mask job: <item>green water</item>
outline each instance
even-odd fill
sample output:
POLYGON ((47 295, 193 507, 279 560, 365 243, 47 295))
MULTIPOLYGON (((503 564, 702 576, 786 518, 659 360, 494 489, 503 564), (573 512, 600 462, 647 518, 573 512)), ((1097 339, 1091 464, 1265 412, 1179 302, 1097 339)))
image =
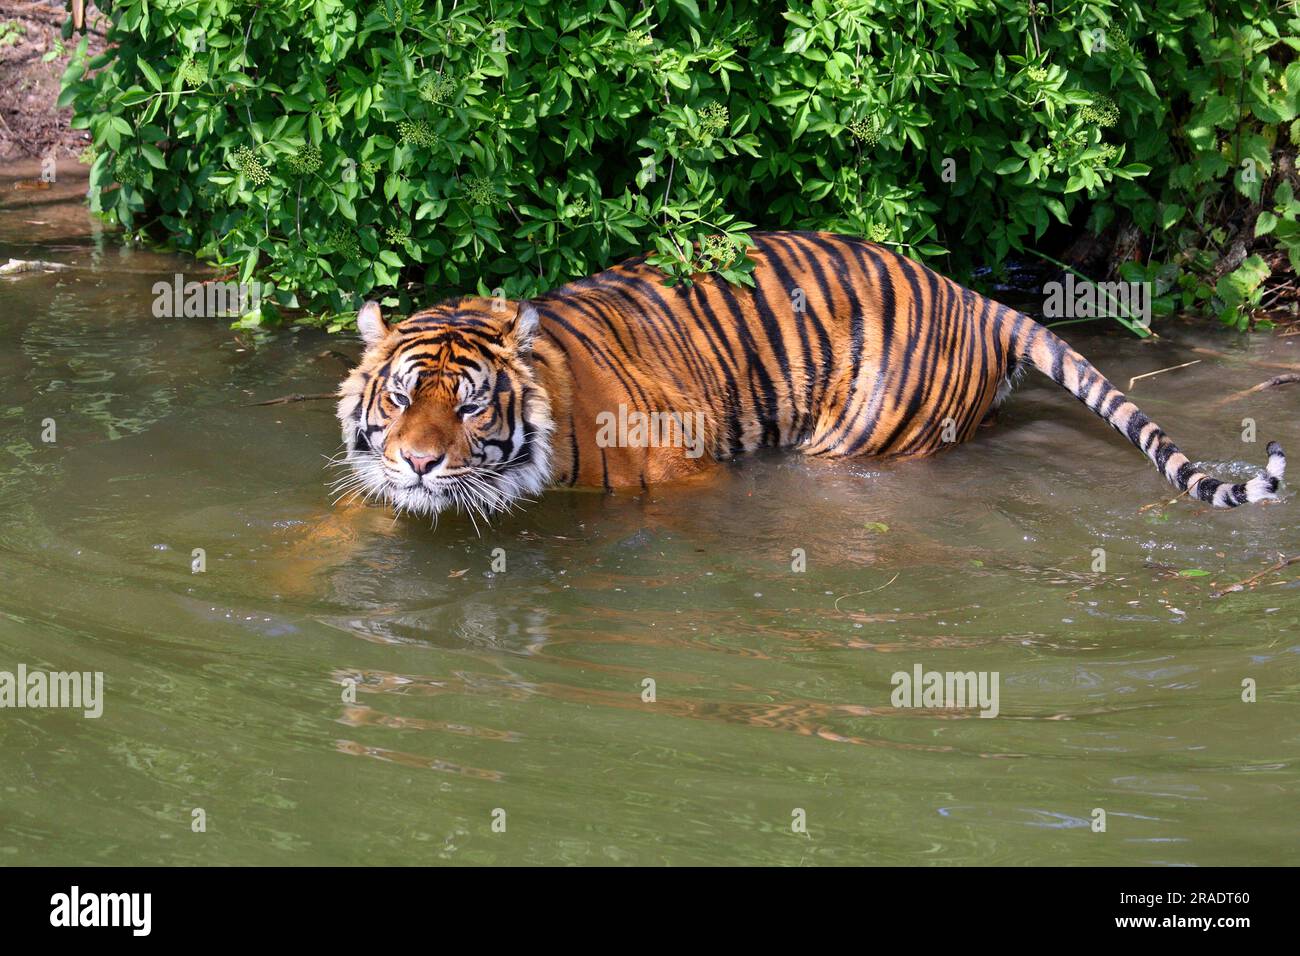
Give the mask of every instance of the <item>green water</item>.
MULTIPOLYGON (((302 331, 255 341, 215 320, 154 318, 152 283, 193 267, 185 261, 122 248, 78 207, 76 183, 45 194, 14 193, 0 177, 0 255, 63 260, 78 270, 0 281, 0 666, 104 672, 103 717, 56 709, 0 710, 0 862, 11 864, 545 864, 1294 864, 1300 829, 1300 564, 1262 577, 1254 590, 1210 596, 1297 551, 1300 503, 1290 489, 1277 504, 1214 514, 1188 502, 1139 510, 1173 497, 1142 457, 1050 382, 1030 378, 977 442, 925 463, 828 465, 771 455, 728 467, 715 487, 620 495, 556 492, 478 535, 464 518, 422 521, 332 510, 324 461, 340 440, 328 401, 245 408, 247 401, 332 390, 353 344, 302 331), (998 672, 1001 715, 891 707, 892 674, 924 670, 998 672), (1241 701, 1245 678, 1257 682, 1257 702, 1241 701), (205 550, 206 571, 191 571, 193 549, 205 550), (1106 810, 1106 832, 1093 832, 1094 808, 1106 810), (1105 549, 1106 572, 1093 572, 1094 548, 1105 549), (792 571, 793 550, 806 553, 806 571, 792 571)), ((1193 456, 1225 474, 1252 475, 1270 438, 1300 455, 1297 390, 1276 389, 1215 408, 1217 400, 1275 374, 1265 363, 1300 363, 1300 338, 1238 338, 1180 330, 1160 344, 1070 335, 1115 380, 1201 358, 1201 364, 1136 383, 1132 395, 1193 456), (1245 417, 1256 420, 1259 443, 1240 441, 1245 417)))

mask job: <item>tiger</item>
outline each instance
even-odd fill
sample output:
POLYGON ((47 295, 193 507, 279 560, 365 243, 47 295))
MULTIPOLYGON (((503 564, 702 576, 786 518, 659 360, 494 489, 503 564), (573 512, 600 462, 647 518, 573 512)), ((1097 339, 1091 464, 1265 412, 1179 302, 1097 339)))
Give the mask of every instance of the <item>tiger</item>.
POLYGON ((967 442, 1007 396, 1024 368, 1033 367, 1067 390, 1139 449, 1180 493, 1222 509, 1276 497, 1286 462, 1282 447, 1270 441, 1265 470, 1243 484, 1220 481, 1197 469, 1162 430, 1078 352, 1042 324, 881 245, 841 234, 790 231, 750 233, 751 284, 733 283, 710 271, 671 286, 646 254, 528 300, 462 295, 390 324, 375 301, 363 304, 356 318, 365 353, 337 391, 346 470, 339 492, 387 502, 396 512, 435 516, 448 508, 488 518, 552 488, 638 489, 690 478, 759 448, 791 449, 816 458, 911 459, 967 442))

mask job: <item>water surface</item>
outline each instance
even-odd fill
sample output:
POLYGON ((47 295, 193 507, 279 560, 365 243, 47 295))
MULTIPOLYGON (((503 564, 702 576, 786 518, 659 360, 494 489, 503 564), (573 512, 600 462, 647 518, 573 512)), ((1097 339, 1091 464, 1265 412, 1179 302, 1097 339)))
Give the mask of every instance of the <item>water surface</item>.
MULTIPOLYGON (((788 864, 1294 864, 1300 829, 1300 564, 1262 577, 1254 590, 1210 596, 1297 551, 1300 510, 1293 490, 1275 504, 1220 513, 1179 501, 1138 453, 1045 378, 1029 378, 978 441, 928 462, 827 464, 769 454, 726 468, 712 485, 616 495, 560 491, 478 533, 465 518, 394 520, 381 509, 332 509, 324 461, 340 441, 329 401, 250 407, 258 399, 333 390, 355 343, 301 330, 253 338, 215 320, 154 318, 152 284, 179 271, 202 277, 188 261, 124 247, 81 209, 77 182, 43 194, 10 191, 33 167, 0 178, 0 257, 59 259, 76 270, 0 282, 0 669, 102 670, 107 684, 102 718, 54 710, 0 710, 0 862, 12 864, 759 863, 788 864), (922 668, 1000 674, 1000 716, 891 707, 892 674, 922 668), (1258 684, 1256 703, 1241 701, 1245 678, 1258 684), (1092 831, 1094 808, 1106 810, 1106 832, 1092 831), (207 832, 191 832, 195 808, 204 810, 207 832), (791 832, 800 809, 808 832, 791 832)), ((1169 340, 1154 344, 1064 330, 1122 389, 1131 376, 1201 358, 1201 364, 1137 382, 1131 394, 1193 457, 1223 475, 1252 476, 1270 438, 1300 455, 1296 390, 1277 389, 1216 407, 1219 400, 1300 361, 1300 337, 1228 337, 1172 322, 1169 340), (1254 419, 1259 442, 1242 442, 1243 419, 1254 419)))

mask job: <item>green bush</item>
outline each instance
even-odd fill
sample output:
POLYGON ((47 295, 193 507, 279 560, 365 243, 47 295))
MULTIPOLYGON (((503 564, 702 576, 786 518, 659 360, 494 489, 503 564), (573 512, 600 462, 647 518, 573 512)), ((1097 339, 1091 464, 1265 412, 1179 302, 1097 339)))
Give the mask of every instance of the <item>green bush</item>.
MULTIPOLYGON (((1048 4, 1023 0, 833 0, 773 5, 742 0, 705 7, 692 0, 491 0, 106 0, 109 50, 96 58, 74 57, 61 100, 92 133, 91 204, 123 225, 275 286, 274 301, 339 327, 361 297, 386 296, 398 309, 470 289, 524 297, 651 248, 672 282, 709 269, 744 282, 743 232, 748 227, 825 229, 866 236, 963 279, 972 269, 1123 218, 1142 232, 1143 256, 1127 272, 1159 281, 1157 310, 1203 306, 1242 323, 1270 270, 1261 254, 1282 249, 1300 263, 1296 204, 1283 163, 1297 132, 1299 19, 1261 3, 1193 0, 1106 0, 1048 4), (1221 265, 1242 235, 1252 255, 1221 265)), ((266 308, 245 324, 273 319, 266 308)))

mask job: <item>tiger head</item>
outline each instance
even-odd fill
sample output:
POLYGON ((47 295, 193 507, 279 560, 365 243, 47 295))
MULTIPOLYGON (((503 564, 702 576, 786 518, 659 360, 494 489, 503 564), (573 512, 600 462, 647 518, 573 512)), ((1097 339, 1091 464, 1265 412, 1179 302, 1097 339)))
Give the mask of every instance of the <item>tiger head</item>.
POLYGON ((533 368, 532 349, 540 318, 531 304, 465 297, 422 311, 390 327, 372 301, 359 311, 357 325, 367 348, 361 362, 340 387, 337 412, 346 449, 339 462, 350 470, 338 483, 339 492, 384 500, 398 511, 435 515, 450 506, 482 517, 509 508, 522 497, 542 491, 551 471, 550 437, 553 429, 550 401, 533 368))

